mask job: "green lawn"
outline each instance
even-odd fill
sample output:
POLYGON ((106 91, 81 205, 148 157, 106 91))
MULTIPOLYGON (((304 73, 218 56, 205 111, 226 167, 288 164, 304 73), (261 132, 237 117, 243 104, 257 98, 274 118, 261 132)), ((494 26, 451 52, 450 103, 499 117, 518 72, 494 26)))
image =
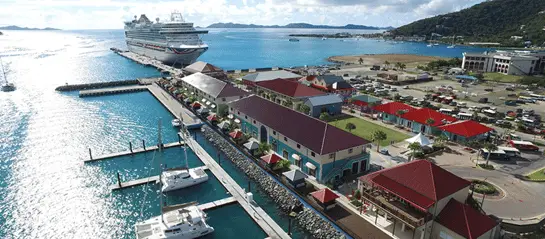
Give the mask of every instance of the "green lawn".
POLYGON ((516 83, 521 79, 525 77, 533 77, 531 76, 523 76, 509 75, 505 75, 500 73, 494 72, 490 72, 488 73, 484 73, 484 76, 485 80, 497 82, 512 83, 516 83))
POLYGON ((527 176, 530 180, 534 180, 545 181, 545 175, 544 171, 545 169, 541 169, 539 170, 538 170, 531 174, 527 175, 527 176))
POLYGON ((357 128, 350 132, 367 140, 372 141, 372 135, 374 131, 381 130, 387 134, 387 139, 382 141, 380 144, 382 146, 388 146, 392 140, 396 142, 399 142, 408 138, 409 138, 409 135, 396 131, 374 123, 359 118, 353 117, 349 117, 351 118, 342 119, 335 121, 330 122, 330 124, 335 126, 346 131, 345 127, 347 123, 352 122, 357 128))

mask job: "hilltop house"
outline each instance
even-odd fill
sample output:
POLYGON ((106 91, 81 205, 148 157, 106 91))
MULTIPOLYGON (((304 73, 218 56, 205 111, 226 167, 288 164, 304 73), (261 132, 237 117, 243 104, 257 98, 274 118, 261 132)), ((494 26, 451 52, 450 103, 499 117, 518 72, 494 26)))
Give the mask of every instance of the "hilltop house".
POLYGON ((352 96, 356 89, 349 83, 344 80, 341 76, 331 75, 319 75, 317 76, 307 76, 300 79, 299 81, 304 84, 308 84, 310 86, 325 92, 337 94, 343 97, 343 99, 347 99, 352 96))
POLYGON ((321 91, 301 84, 296 81, 292 81, 283 79, 278 79, 274 80, 257 82, 255 85, 256 93, 261 96, 278 104, 284 105, 291 108, 296 109, 298 105, 303 104, 308 98, 316 96, 322 96, 328 94, 321 91))
POLYGON ((230 112, 233 116, 241 121, 241 130, 262 142, 270 144, 275 152, 309 175, 314 177, 321 182, 325 182, 345 176, 361 174, 367 171, 369 167, 369 152, 365 149, 369 142, 361 138, 330 125, 322 121, 267 100, 254 95, 228 103, 230 112))
POLYGON ((213 103, 216 105, 225 104, 231 101, 242 98, 250 94, 250 93, 236 87, 226 82, 217 79, 199 72, 190 75, 185 77, 181 79, 181 85, 185 90, 189 91, 191 96, 195 97, 197 100, 202 101, 201 99, 204 99, 213 103))
POLYGON ((428 239, 442 238, 491 239, 499 238, 500 234, 499 223, 492 218, 481 213, 465 203, 469 195, 470 182, 457 176, 426 160, 417 160, 386 169, 385 169, 360 177, 358 188, 362 196, 361 200, 364 205, 364 216, 375 218, 375 223, 380 216, 381 223, 375 225, 396 234, 404 233, 413 238, 428 239))

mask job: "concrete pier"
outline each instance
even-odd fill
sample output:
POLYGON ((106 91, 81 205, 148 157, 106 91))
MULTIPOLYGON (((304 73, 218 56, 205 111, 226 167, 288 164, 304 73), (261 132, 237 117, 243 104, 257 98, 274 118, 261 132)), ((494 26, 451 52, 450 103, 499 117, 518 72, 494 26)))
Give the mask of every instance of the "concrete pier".
POLYGON ((230 204, 237 202, 238 201, 234 198, 236 197, 229 197, 227 198, 226 198, 211 202, 204 204, 198 205, 199 209, 203 210, 203 211, 230 204))
POLYGON ((146 56, 139 55, 135 53, 131 52, 115 52, 119 55, 134 61, 140 64, 157 68, 159 70, 167 71, 168 72, 172 75, 176 75, 183 74, 182 70, 165 64, 159 61, 146 56))
MULTIPOLYGON (((152 176, 150 177, 133 180, 125 182, 119 182, 116 184, 109 186, 112 191, 123 189, 141 185, 149 183, 159 183, 160 177, 159 175, 155 175, 157 176, 152 176)), ((199 169, 206 170, 209 168, 206 166, 202 166, 195 169, 199 169)), ((222 204, 221 203, 225 204, 229 203, 228 201, 224 202, 219 202, 222 200, 218 200, 218 204, 222 204)), ((212 205, 207 205, 210 206, 214 206, 212 205)))
MULTIPOLYGON (((150 146, 143 148, 138 148, 127 151, 120 152, 102 155, 97 157, 92 157, 92 155, 90 155, 90 159, 84 160, 84 163, 88 163, 93 162, 109 159, 116 157, 131 155, 157 150, 158 146, 154 145, 156 146, 150 146)), ((170 143, 164 144, 163 148, 168 148, 181 146, 185 143, 181 142, 172 142, 174 143, 170 143)))
POLYGON ((133 85, 131 86, 118 87, 110 88, 97 89, 87 90, 83 90, 79 92, 79 97, 83 97, 98 96, 116 94, 126 93, 137 92, 146 91, 148 87, 144 86, 138 85, 133 85))
POLYGON ((192 138, 188 138, 187 144, 214 174, 231 195, 235 198, 248 214, 264 231, 270 238, 291 238, 268 214, 253 201, 248 200, 245 189, 241 188, 213 158, 192 138))

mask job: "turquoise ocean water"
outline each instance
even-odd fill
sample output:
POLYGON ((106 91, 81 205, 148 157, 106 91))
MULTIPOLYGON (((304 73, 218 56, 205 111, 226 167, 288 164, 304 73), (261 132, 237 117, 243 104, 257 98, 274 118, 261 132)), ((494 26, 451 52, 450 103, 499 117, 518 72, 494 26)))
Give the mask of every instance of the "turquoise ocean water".
MULTIPOLYGON (((148 93, 137 93, 89 98, 78 98, 77 92, 63 93, 55 92, 54 88, 58 85, 131 79, 160 75, 155 69, 139 65, 110 52, 109 47, 124 48, 123 32, 119 30, 107 31, 66 31, 58 32, 6 31, 0 38, 0 52, 8 78, 18 87, 15 92, 0 94, 0 238, 134 238, 132 227, 134 222, 159 213, 158 186, 138 187, 112 193, 108 188, 115 180, 115 174, 119 172, 124 180, 139 178, 158 171, 158 156, 151 153, 83 165, 83 160, 88 158, 88 147, 96 155, 128 149, 129 141, 139 148, 143 139, 149 146, 157 143, 157 120, 162 119, 164 142, 177 141, 176 131, 170 126, 171 115, 148 93)), ((325 64, 327 56, 336 55, 372 53, 407 53, 439 56, 460 57, 463 51, 485 51, 477 48, 460 48, 448 49, 444 46, 429 48, 419 43, 391 43, 365 39, 340 41, 336 40, 304 39, 297 43, 287 41, 289 33, 304 32, 333 32, 329 30, 250 29, 224 30, 211 30, 204 38, 211 48, 200 58, 226 69, 234 69, 275 66, 293 66, 325 64)), ((210 223, 217 231, 210 238, 263 238, 264 234, 237 204, 209 211, 210 223)), ((203 203, 226 197, 225 188, 212 176, 207 183, 169 195, 166 199, 167 203, 172 204, 197 200, 203 203)), ((255 200, 287 231, 287 220, 262 193, 256 190, 255 200)), ((182 165, 183 154, 179 148, 165 150, 162 160, 170 167, 182 165)), ((241 186, 246 187, 248 179, 226 161, 223 166, 241 186)), ((194 166, 203 164, 189 151, 189 163, 194 166)), ((214 148, 202 141, 203 147, 213 156, 217 155, 214 148)), ((293 238, 305 238, 306 234, 297 229, 293 238)))

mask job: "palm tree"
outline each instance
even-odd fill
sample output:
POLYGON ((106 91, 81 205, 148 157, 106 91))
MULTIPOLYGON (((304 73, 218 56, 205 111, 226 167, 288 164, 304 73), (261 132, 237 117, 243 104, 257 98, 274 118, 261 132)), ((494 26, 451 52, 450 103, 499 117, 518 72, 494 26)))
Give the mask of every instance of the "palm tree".
POLYGON ((382 141, 387 139, 387 135, 384 131, 378 130, 374 132, 372 136, 373 141, 377 141, 377 153, 379 150, 381 140, 382 141))
POLYGON ((389 67, 391 63, 389 61, 385 61, 384 64, 386 67, 386 68, 390 68, 389 67))
POLYGON ((411 159, 408 161, 412 161, 412 157, 413 159, 418 151, 419 152, 422 149, 420 144, 418 142, 414 142, 408 145, 408 149, 412 150, 411 151, 411 155, 410 153, 411 159))
POLYGON ((447 143, 448 139, 446 135, 442 134, 436 138, 434 142, 434 146, 439 148, 443 148, 446 141, 447 143))
POLYGON ((256 153, 259 155, 263 155, 267 153, 267 152, 271 150, 272 146, 266 143, 260 143, 258 149, 257 148, 256 153))
POLYGON ((360 57, 358 61, 360 65, 363 63, 363 59, 360 57))
POLYGON ((326 112, 322 112, 319 117, 320 120, 328 122, 330 119, 330 115, 326 112))
POLYGON ((425 122, 426 124, 430 126, 434 124, 435 122, 436 121, 432 118, 428 118, 425 122))
POLYGON ((300 104, 300 112, 304 113, 305 114, 309 114, 311 109, 310 108, 308 105, 304 104, 300 104))
POLYGON ((489 159, 492 152, 498 150, 498 147, 494 144, 490 143, 486 143, 484 147, 488 152, 486 162, 486 166, 490 165, 489 164, 489 159))
POLYGON ((400 62, 396 62, 395 65, 395 67, 401 69, 402 67, 402 63, 400 62))
POLYGON ((354 129, 356 129, 356 125, 350 122, 348 122, 345 127, 345 129, 346 129, 350 132, 354 129))
POLYGON ((288 101, 287 99, 284 103, 284 107, 285 106, 289 108, 291 108, 293 106, 293 102, 292 101, 288 99, 288 101))

